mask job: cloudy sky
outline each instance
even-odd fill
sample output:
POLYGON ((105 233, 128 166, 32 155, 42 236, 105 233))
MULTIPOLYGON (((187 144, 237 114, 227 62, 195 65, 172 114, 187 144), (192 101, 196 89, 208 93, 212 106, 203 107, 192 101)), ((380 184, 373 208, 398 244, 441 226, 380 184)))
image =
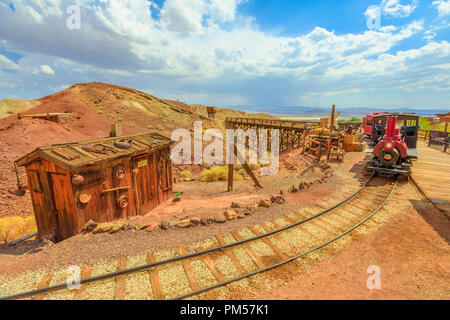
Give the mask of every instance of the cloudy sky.
POLYGON ((39 98, 79 82, 101 81, 136 88, 164 98, 179 99, 186 102, 222 106, 243 105, 267 107, 286 106, 327 106, 335 104, 341 107, 357 106, 391 108, 400 107, 449 109, 450 96, 450 0, 350 0, 346 1, 322 0, 128 0, 0 0, 0 98, 39 98))

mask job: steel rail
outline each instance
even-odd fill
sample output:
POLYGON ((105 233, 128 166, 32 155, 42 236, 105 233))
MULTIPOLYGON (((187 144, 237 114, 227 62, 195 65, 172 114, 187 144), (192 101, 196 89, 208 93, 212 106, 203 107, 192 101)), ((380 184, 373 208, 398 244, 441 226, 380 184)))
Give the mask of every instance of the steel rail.
MULTIPOLYGON (((158 266, 198 256, 212 252, 223 250, 227 248, 253 241, 272 235, 297 226, 322 215, 338 207, 347 202, 361 192, 368 184, 376 174, 372 174, 364 184, 356 191, 345 199, 334 205, 316 214, 292 224, 290 224, 278 229, 249 238, 228 244, 212 248, 163 260, 152 263, 103 274, 101 275, 80 280, 80 285, 99 281, 146 270, 158 266)), ((62 290, 68 288, 66 283, 59 284, 43 288, 1 297, 0 300, 8 300, 21 299, 41 294, 62 290)))
POLYGON ((293 261, 311 252, 321 248, 333 242, 349 233, 364 223, 377 213, 378 211, 382 209, 391 197, 393 193, 396 188, 398 181, 398 177, 394 184, 394 186, 390 193, 380 206, 368 216, 355 225, 345 231, 337 236, 325 242, 290 258, 277 263, 267 267, 259 269, 254 271, 213 285, 190 292, 170 299, 168 300, 179 300, 193 296, 228 284, 275 268, 293 261))

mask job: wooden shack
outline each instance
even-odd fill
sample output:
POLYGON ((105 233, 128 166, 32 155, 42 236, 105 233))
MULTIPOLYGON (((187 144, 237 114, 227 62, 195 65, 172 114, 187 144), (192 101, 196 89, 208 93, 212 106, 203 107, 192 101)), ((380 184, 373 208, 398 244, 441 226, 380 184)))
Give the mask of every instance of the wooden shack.
POLYGON ((25 166, 39 237, 50 236, 57 242, 81 232, 85 224, 91 219, 97 222, 107 222, 119 219, 124 219, 138 215, 144 215, 171 196, 172 188, 172 175, 170 157, 171 140, 156 133, 145 133, 133 135, 107 138, 41 147, 16 161, 16 165, 25 166))

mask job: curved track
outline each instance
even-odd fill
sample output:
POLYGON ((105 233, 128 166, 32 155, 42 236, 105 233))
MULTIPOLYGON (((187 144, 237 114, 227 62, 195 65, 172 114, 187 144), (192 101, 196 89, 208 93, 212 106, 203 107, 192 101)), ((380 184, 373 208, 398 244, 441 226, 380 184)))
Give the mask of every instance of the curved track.
MULTIPOLYGON (((383 186, 370 186, 373 176, 354 193, 339 203, 310 216, 297 214, 293 217, 283 216, 288 225, 282 226, 274 221, 270 223, 275 227, 271 228, 264 224, 261 228, 249 227, 250 231, 256 235, 245 239, 237 232, 231 232, 236 241, 226 244, 221 236, 217 236, 220 245, 209 249, 187 254, 182 250, 180 256, 135 267, 83 279, 79 283, 85 287, 88 284, 139 272, 154 270, 157 266, 162 267, 182 261, 191 289, 169 299, 183 299, 274 268, 286 264, 325 246, 346 235, 360 226, 383 208, 392 195, 397 185, 397 180, 392 184, 387 183, 383 186), (227 278, 215 267, 213 255, 228 256, 236 266, 239 262, 233 250, 242 247, 257 268, 248 272, 240 266, 238 276, 227 278), (202 259, 216 279, 216 283, 204 286, 199 286, 195 273, 189 263, 193 258, 202 259), (269 264, 265 262, 252 250, 251 245, 260 242, 269 247, 277 258, 277 262, 269 264), (323 231, 319 234, 313 234, 307 230, 310 225, 323 231), (295 246, 300 243, 302 249, 298 250, 295 246), (262 229, 266 232, 258 231, 262 229)), ((21 299, 61 290, 67 290, 66 283, 55 285, 0 298, 1 299, 21 299)), ((152 282, 152 289, 154 293, 153 297, 161 299, 165 298, 162 292, 161 285, 153 277, 152 282)))

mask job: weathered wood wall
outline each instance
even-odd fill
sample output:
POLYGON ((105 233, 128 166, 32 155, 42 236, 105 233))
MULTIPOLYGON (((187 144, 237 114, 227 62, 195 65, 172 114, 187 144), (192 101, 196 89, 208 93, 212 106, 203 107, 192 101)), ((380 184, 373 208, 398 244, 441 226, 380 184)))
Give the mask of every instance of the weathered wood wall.
POLYGON ((42 158, 41 160, 31 163, 26 168, 27 176, 38 230, 40 236, 53 235, 59 240, 72 236, 76 231, 77 218, 75 214, 75 205, 72 192, 71 176, 69 172, 52 163, 42 158), (30 172, 35 170, 38 174, 41 190, 33 191, 35 182, 31 183, 30 172), (56 209, 58 212, 57 216, 55 213, 56 209))
POLYGON ((39 233, 41 237, 45 235, 55 235, 58 241, 62 240, 81 232, 85 224, 91 219, 97 222, 107 222, 139 215, 144 215, 169 198, 172 191, 172 174, 168 158, 170 153, 170 146, 132 158, 125 157, 73 172, 67 171, 47 160, 43 159, 33 162, 26 166, 28 181, 39 233), (90 192, 91 200, 86 204, 82 204, 79 200, 80 194, 84 191, 90 192), (72 185, 72 174, 78 174, 83 176, 84 180, 80 185, 72 185), (128 206, 122 209, 118 204, 118 198, 123 195, 128 198, 128 206), (118 167, 124 168, 124 177, 120 180, 115 173, 118 167), (121 190, 105 191, 117 188, 121 190), (40 177, 36 183, 36 176, 40 177), (36 187, 37 182, 40 186, 36 187), (58 214, 53 213, 57 210, 58 214))

